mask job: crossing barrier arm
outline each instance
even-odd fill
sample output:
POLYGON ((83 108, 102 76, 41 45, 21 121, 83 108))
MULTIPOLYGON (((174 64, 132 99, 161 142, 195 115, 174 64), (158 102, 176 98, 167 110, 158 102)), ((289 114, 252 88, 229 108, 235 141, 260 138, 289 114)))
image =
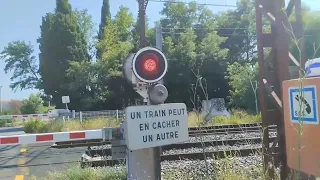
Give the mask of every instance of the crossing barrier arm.
POLYGON ((9 145, 30 144, 42 143, 51 142, 55 142, 70 141, 85 140, 98 139, 102 139, 102 130, 100 129, 98 130, 94 130, 78 131, 60 132, 50 133, 32 134, 28 134, 9 136, 0 136, 0 146, 3 145, 9 145))

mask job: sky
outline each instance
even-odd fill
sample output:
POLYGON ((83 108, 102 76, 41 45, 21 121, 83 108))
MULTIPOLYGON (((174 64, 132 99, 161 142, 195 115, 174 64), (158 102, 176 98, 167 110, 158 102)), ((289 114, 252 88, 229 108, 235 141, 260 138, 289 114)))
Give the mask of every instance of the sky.
MULTIPOLYGON (((39 49, 39 44, 35 41, 40 35, 40 26, 42 17, 49 12, 53 12, 55 7, 55 0, 0 0, 0 20, 1 24, 0 33, 0 52, 10 42, 18 40, 30 41, 35 50, 34 54, 38 59, 39 49)), ((4 61, 0 60, 0 75, 1 97, 4 101, 13 99, 18 100, 26 99, 31 93, 38 92, 35 90, 22 90, 24 91, 17 90, 15 93, 9 86, 11 82, 10 78, 12 73, 5 74, 4 69, 5 64, 4 61)), ((96 25, 96 30, 100 21, 102 0, 69 0, 69 1, 73 8, 83 9, 87 9, 89 14, 92 16, 93 21, 96 25)), ((117 12, 121 5, 129 8, 134 17, 137 17, 138 11, 138 4, 136 0, 110 0, 111 14, 113 17, 117 12)), ((159 13, 163 7, 163 3, 150 0, 146 13, 152 26, 153 22, 158 20, 162 17, 159 13)), ((199 3, 236 5, 235 4, 237 0, 195 0, 199 3)), ((313 10, 320 11, 320 0, 303 0, 303 2, 313 10)), ((220 12, 233 8, 227 7, 207 6, 215 12, 220 12)), ((187 2, 191 0, 181 0, 179 1, 187 2)))

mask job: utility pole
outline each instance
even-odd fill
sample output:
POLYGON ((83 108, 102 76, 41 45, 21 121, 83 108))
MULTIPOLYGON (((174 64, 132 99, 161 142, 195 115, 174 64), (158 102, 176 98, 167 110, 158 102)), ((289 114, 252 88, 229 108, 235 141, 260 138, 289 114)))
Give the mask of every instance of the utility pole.
POLYGON ((145 19, 146 9, 148 2, 148 0, 138 0, 139 8, 139 16, 140 32, 140 47, 142 48, 146 46, 146 42, 145 27, 145 19))

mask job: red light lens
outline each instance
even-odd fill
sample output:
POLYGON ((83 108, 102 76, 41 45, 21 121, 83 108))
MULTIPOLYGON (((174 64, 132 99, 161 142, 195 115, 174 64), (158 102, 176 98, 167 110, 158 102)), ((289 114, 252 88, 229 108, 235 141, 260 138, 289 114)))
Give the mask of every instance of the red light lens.
POLYGON ((157 62, 156 64, 155 60, 151 59, 147 59, 144 63, 143 65, 144 69, 148 72, 153 72, 157 70, 157 62))

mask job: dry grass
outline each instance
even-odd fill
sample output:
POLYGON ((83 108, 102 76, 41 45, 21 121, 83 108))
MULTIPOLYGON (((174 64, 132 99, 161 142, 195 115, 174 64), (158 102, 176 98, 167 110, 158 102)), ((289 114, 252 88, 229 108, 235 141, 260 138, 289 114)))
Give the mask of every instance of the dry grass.
POLYGON ((84 121, 82 123, 78 120, 74 120, 66 121, 64 128, 67 131, 81 130, 85 130, 100 129, 104 127, 119 127, 120 125, 120 120, 118 120, 115 118, 95 118, 97 119, 92 119, 84 121))
POLYGON ((124 167, 120 167, 116 169, 114 168, 89 168, 83 169, 79 167, 72 167, 72 168, 65 170, 67 171, 57 172, 59 171, 52 172, 48 172, 47 176, 42 178, 38 178, 34 176, 30 177, 30 180, 126 180, 126 172, 124 167))
MULTIPOLYGON (((236 124, 253 123, 257 123, 262 121, 260 113, 259 115, 252 115, 242 110, 234 110, 230 112, 232 116, 229 118, 225 116, 219 116, 215 117, 209 121, 207 125, 211 125, 230 124, 236 124)), ((194 127, 201 126, 205 125, 204 121, 204 117, 202 114, 195 112, 191 112, 188 116, 188 123, 189 127, 194 127)))
MULTIPOLYGON (((89 130, 100 129, 104 127, 119 127, 120 123, 119 119, 107 117, 108 118, 96 118, 85 120, 82 123, 78 120, 69 120, 63 121, 62 119, 52 120, 47 122, 36 119, 31 119, 25 123, 21 121, 16 121, 13 123, 21 125, 24 127, 26 133, 36 133, 57 132, 68 131, 85 130, 89 130)), ((204 117, 199 113, 193 112, 189 113, 188 118, 188 123, 189 127, 195 127, 207 125, 229 124, 233 124, 252 123, 261 122, 261 116, 250 115, 244 111, 236 110, 232 112, 232 117, 230 118, 224 117, 222 116, 214 118, 206 124, 204 122, 204 117)))
POLYGON ((71 120, 63 121, 62 119, 52 120, 47 122, 39 120, 40 119, 31 119, 25 123, 23 124, 24 130, 27 133, 38 133, 57 132, 70 131, 85 130, 89 130, 100 129, 104 127, 119 127, 120 123, 120 121, 114 118, 98 118, 94 119, 86 120, 82 122, 78 120, 71 120))
MULTIPOLYGON (((167 169, 163 171, 162 179, 167 180, 185 180, 189 179, 206 180, 210 180, 214 179, 219 180, 266 180, 271 179, 263 172, 263 168, 261 162, 257 164, 252 164, 252 163, 247 166, 243 166, 239 165, 239 156, 235 154, 222 159, 217 158, 213 161, 208 162, 213 165, 214 169, 210 169, 209 173, 201 173, 193 171, 189 171, 182 168, 180 169, 167 169)), ((87 168, 83 169, 78 166, 72 167, 62 171, 58 171, 48 172, 47 176, 41 178, 31 177, 30 180, 75 180, 73 179, 82 180, 119 180, 126 179, 127 177, 125 166, 110 167, 94 168, 87 168)), ((279 180, 278 176, 279 172, 277 171, 274 176, 274 180, 279 180)), ((261 156, 261 152, 252 152, 257 156, 261 156)))

